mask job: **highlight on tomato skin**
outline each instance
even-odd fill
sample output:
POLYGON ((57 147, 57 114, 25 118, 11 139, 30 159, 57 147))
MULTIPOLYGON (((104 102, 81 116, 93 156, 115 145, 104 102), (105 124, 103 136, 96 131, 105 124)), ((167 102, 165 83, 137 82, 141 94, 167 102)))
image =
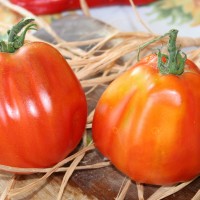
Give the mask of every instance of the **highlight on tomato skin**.
POLYGON ((36 25, 30 24, 34 19, 22 19, 9 33, 8 42, 0 43, 0 65, 1 63, 0 77, 0 164, 13 167, 32 168, 40 168, 49 167, 57 163, 62 160, 72 152, 77 146, 81 140, 85 129, 87 117, 87 103, 85 95, 80 83, 69 65, 60 53, 49 44, 41 42, 26 42, 24 45, 24 38, 16 35, 20 32, 19 27, 26 31, 36 25), (15 45, 12 44, 20 44, 19 46, 15 45))
MULTIPOLYGON (((171 52, 173 48, 169 48, 169 55, 175 55, 183 60, 178 62, 181 66, 176 65, 178 69, 164 69, 165 64, 175 67, 174 63, 168 63, 169 57, 160 53, 150 55, 141 60, 111 83, 102 95, 96 107, 93 120, 92 131, 93 140, 96 147, 104 156, 111 160, 112 164, 118 169, 133 180, 140 183, 159 185, 168 185, 188 181, 193 179, 200 175, 200 92, 198 89, 200 86, 200 70, 195 64, 181 53, 177 56, 177 51, 171 52), (167 70, 161 73, 158 67, 160 61, 162 70, 167 70), (164 56, 167 58, 167 62, 162 62, 164 56)), ((176 40, 176 35, 170 36, 171 40, 176 40)), ((178 34, 173 31, 169 33, 178 34)))

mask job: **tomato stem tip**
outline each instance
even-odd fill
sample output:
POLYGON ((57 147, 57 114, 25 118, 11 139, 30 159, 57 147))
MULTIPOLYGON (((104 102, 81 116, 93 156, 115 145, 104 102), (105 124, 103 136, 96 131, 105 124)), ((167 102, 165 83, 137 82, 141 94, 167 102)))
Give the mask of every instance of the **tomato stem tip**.
POLYGON ((18 49, 23 46, 25 39, 26 34, 28 30, 36 30, 36 24, 32 23, 30 23, 34 21, 34 19, 32 18, 24 18, 20 21, 9 30, 7 32, 8 37, 7 41, 1 40, 0 43, 0 52, 5 52, 12 53, 16 51, 18 49), (22 31, 22 32, 19 36, 18 34, 22 31), (21 30, 24 29, 23 31, 21 30))
POLYGON ((168 74, 181 75, 184 71, 185 62, 187 58, 186 54, 180 51, 180 49, 176 46, 176 42, 178 31, 179 30, 173 29, 169 32, 168 52, 169 55, 162 54, 160 50, 159 49, 158 56, 158 67, 160 71, 161 74, 168 74), (163 57, 167 58, 166 59, 166 61, 163 61, 163 57))
POLYGON ((158 54, 158 68, 161 74, 168 74, 181 75, 184 71, 185 62, 187 58, 187 55, 179 49, 180 48, 176 46, 176 43, 178 31, 179 30, 173 29, 163 35, 155 38, 139 46, 138 51, 138 60, 139 62, 139 57, 140 51, 146 47, 147 46, 164 38, 164 37, 169 36, 168 47, 168 55, 164 54, 163 55, 159 49, 158 54))

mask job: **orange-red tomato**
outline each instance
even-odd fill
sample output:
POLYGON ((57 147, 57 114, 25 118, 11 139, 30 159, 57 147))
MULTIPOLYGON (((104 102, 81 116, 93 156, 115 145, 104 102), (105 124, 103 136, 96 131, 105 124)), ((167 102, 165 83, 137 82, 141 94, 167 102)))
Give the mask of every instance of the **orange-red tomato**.
POLYGON ((157 66, 157 55, 150 55, 139 62, 110 84, 101 97, 97 105, 93 121, 93 139, 96 146, 103 155, 109 158, 114 165, 121 171, 137 182, 143 183, 163 185, 164 184, 170 184, 190 180, 200 174, 200 78, 200 71, 196 65, 191 61, 187 59, 185 65, 185 71, 180 75, 176 75, 168 74, 164 75, 159 72, 157 66))
POLYGON ((85 95, 80 83, 70 67, 60 53, 50 45, 42 42, 29 42, 13 53, 0 53, 0 144, 0 164, 18 167, 47 167, 55 164, 63 159, 77 146, 81 139, 85 129, 87 114, 87 107, 85 95))

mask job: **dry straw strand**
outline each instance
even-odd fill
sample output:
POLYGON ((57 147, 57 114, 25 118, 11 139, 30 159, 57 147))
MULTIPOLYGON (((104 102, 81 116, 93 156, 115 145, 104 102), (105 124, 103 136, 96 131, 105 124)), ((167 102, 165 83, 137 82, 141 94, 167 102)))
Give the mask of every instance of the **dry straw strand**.
POLYGON ((138 199, 140 200, 144 200, 144 185, 139 183, 136 183, 136 185, 138 193, 138 199))
POLYGON ((91 144, 86 147, 82 149, 76 153, 71 156, 68 157, 54 166, 55 167, 50 168, 50 170, 43 176, 35 181, 34 181, 27 185, 21 188, 12 189, 9 193, 9 197, 13 197, 16 196, 29 192, 35 188, 35 187, 39 186, 51 175, 61 166, 62 166, 68 162, 83 154, 88 151, 95 148, 93 144, 91 144))
MULTIPOLYGON (((46 173, 51 170, 49 169, 51 168, 21 168, 13 167, 2 165, 0 165, 0 169, 2 172, 5 171, 9 171, 11 173, 34 173, 32 174, 37 173, 46 173)), ((99 163, 91 164, 92 165, 77 166, 75 170, 81 170, 94 169, 110 166, 110 162, 97 162, 99 163)), ((60 167, 54 171, 54 173, 59 172, 64 172, 68 170, 70 168, 68 167, 60 167)))
POLYGON ((79 163, 83 158, 85 155, 86 154, 82 154, 75 158, 70 166, 68 171, 66 171, 66 172, 63 179, 59 192, 57 199, 57 200, 61 200, 62 196, 64 192, 64 190, 67 184, 69 179, 73 173, 75 169, 79 163))
POLYGON ((83 12, 86 16, 91 16, 89 8, 86 0, 80 0, 79 3, 80 1, 81 8, 83 12))
POLYGON ((125 177, 123 184, 122 182, 122 187, 121 187, 117 196, 115 200, 124 200, 128 191, 129 188, 131 184, 132 183, 130 179, 126 178, 125 177))
POLYGON ((198 190, 198 191, 195 195, 191 200, 200 200, 200 190, 198 190))
POLYGON ((4 190, 0 197, 0 200, 6 200, 8 196, 9 191, 10 191, 13 186, 15 182, 15 175, 12 176, 12 177, 8 182, 5 189, 4 190))
POLYGON ((98 43, 91 49, 87 52, 85 56, 89 57, 95 53, 96 53, 96 51, 102 48, 105 44, 106 43, 116 36, 117 35, 119 31, 115 30, 117 31, 113 31, 113 33, 112 33, 106 37, 105 38, 101 38, 103 39, 98 43))
POLYGON ((158 189, 154 194, 150 196, 147 200, 160 200, 173 194, 179 191, 188 185, 192 182, 194 181, 193 180, 179 184, 175 186, 163 186, 158 189))
POLYGON ((129 0, 134 12, 135 13, 137 18, 138 18, 139 21, 148 32, 153 33, 153 32, 142 19, 136 8, 135 4, 134 4, 133 0, 129 0))

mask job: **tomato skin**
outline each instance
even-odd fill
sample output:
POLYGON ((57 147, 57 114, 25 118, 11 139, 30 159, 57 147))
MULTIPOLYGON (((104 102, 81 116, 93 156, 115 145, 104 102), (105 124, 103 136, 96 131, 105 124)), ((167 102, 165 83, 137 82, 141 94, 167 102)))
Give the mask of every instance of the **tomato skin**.
MULTIPOLYGON (((45 14, 49 14, 58 13, 66 10, 70 10, 79 9, 81 8, 79 0, 9 0, 14 4, 21 6, 35 14, 40 15, 45 14)), ((89 7, 109 6, 114 5, 130 5, 130 1, 128 0, 88 0, 86 1, 89 7)), ((134 0, 135 5, 141 6, 144 5, 154 2, 156 0, 134 0)))
POLYGON ((110 159, 114 166, 134 180, 141 183, 160 185, 166 185, 189 180, 200 174, 200 89, 200 71, 196 65, 190 60, 186 60, 185 72, 181 76, 171 75, 163 75, 158 72, 157 65, 157 55, 151 55, 142 60, 111 83, 101 97, 96 107, 93 122, 92 132, 95 145, 103 155, 110 159))
POLYGON ((87 105, 85 95, 78 80, 70 67, 60 53, 48 44, 41 42, 35 42, 26 44, 14 53, 0 53, 0 143, 0 164, 18 167, 47 167, 51 166, 65 158, 79 143, 83 135, 86 123, 87 113, 87 105))

